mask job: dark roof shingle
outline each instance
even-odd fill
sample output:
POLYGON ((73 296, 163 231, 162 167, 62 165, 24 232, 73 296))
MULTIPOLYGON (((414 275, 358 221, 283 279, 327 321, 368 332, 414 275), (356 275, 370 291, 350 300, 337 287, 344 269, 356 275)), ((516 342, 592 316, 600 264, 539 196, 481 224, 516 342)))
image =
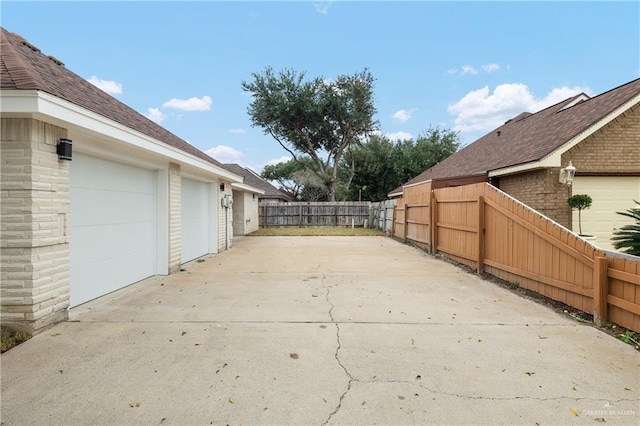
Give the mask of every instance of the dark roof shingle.
POLYGON ((131 108, 90 83, 81 77, 64 67, 64 64, 54 57, 44 55, 40 50, 18 35, 0 27, 0 89, 37 90, 45 92, 84 108, 197 157, 222 168, 219 162, 131 108))
POLYGON ((408 185, 432 179, 457 178, 482 175, 491 171, 541 160, 589 128, 605 118, 627 102, 640 94, 640 78, 591 98, 583 94, 577 95, 534 114, 523 113, 482 137, 403 185, 408 185))
POLYGON ((278 198, 290 200, 290 197, 279 190, 266 180, 256 174, 256 173, 249 169, 236 164, 224 164, 224 167, 231 172, 244 178, 244 183, 258 189, 264 190, 264 195, 261 195, 260 198, 278 198))

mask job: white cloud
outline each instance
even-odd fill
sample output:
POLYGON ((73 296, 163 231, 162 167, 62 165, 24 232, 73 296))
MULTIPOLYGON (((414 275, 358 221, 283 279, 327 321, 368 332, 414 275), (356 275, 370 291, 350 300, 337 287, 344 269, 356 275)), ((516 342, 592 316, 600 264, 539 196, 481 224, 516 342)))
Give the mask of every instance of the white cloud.
POLYGON ((275 165, 281 163, 285 163, 291 160, 293 158, 290 156, 282 156, 282 157, 275 159, 270 160, 265 164, 268 165, 275 165))
POLYGON ((231 129, 230 128, 229 133, 236 134, 245 134, 246 132, 246 130, 237 128, 233 129, 231 129))
POLYGON ((206 155, 207 154, 222 163, 236 163, 243 155, 243 153, 231 147, 223 145, 218 145, 206 151, 206 155))
POLYGON ((499 64, 493 63, 492 64, 482 65, 481 68, 485 73, 491 73, 499 70, 500 68, 499 64))
POLYGON ((99 79, 97 76, 93 76, 87 80, 90 83, 109 94, 114 95, 122 93, 122 84, 112 81, 99 79))
POLYGON ((398 131, 400 132, 390 133, 386 133, 384 136, 393 141, 398 141, 412 139, 413 137, 410 133, 402 131, 398 131))
POLYGON ((478 68, 470 65, 463 66, 459 69, 454 68, 446 70, 446 74, 451 75, 459 74, 459 75, 467 75, 465 74, 476 75, 481 72, 486 73, 491 73, 500 70, 500 65, 496 63, 489 63, 491 64, 482 65, 478 68))
POLYGON ((314 5, 316 12, 321 13, 319 14, 327 15, 330 9, 333 2, 333 0, 328 0, 330 1, 327 1, 316 3, 314 5))
POLYGON ((163 108, 172 108, 187 111, 206 111, 210 109, 212 104, 212 98, 208 96, 204 96, 201 98, 193 97, 185 100, 181 99, 174 98, 168 101, 163 104, 163 108))
POLYGON ((159 124, 163 122, 167 117, 166 115, 161 112, 158 108, 148 108, 148 113, 144 115, 151 120, 159 124))
POLYGON ((461 75, 470 74, 474 74, 472 75, 478 74, 478 72, 474 67, 467 65, 466 65, 462 67, 461 71, 461 75))
POLYGON ((412 116, 415 109, 411 110, 399 109, 401 110, 396 111, 392 116, 392 118, 396 119, 402 122, 405 122, 409 120, 412 116))
POLYGON ((535 98, 526 85, 519 83, 499 84, 491 94, 488 86, 470 92, 457 102, 448 106, 448 112, 455 116, 453 130, 464 132, 479 131, 488 131, 500 126, 507 120, 516 116, 523 112, 529 112, 534 113, 577 94, 582 92, 589 93, 591 89, 576 86, 555 88, 544 97, 539 99, 535 98))

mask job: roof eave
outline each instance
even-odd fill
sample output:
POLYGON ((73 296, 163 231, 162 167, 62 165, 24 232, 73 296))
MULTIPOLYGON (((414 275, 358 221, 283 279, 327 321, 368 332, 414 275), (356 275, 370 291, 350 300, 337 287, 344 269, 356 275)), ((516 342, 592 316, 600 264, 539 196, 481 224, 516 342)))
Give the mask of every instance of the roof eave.
POLYGON ((542 168, 558 167, 562 167, 562 155, 571 149, 591 135, 605 126, 629 109, 640 102, 640 93, 623 104, 612 112, 596 122, 551 152, 541 159, 489 171, 489 177, 495 177, 531 171, 542 168))
POLYGON ((265 194, 265 191, 243 183, 232 183, 232 188, 235 189, 249 192, 261 195, 265 194))
POLYGON ((103 135, 119 143, 140 149, 153 152, 172 161, 191 166, 219 178, 234 182, 241 183, 243 178, 225 169, 166 143, 123 125, 68 101, 39 90, 17 90, 1 89, 0 94, 0 107, 3 115, 8 113, 25 116, 29 115, 58 123, 67 127, 77 127, 103 135))

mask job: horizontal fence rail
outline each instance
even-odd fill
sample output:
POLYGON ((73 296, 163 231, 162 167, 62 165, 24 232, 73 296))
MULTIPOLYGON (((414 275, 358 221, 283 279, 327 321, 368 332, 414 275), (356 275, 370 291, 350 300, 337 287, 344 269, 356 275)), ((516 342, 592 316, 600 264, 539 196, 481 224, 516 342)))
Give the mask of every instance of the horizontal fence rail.
POLYGON ((266 202, 259 205, 259 226, 264 228, 273 227, 363 227, 369 221, 370 211, 370 202, 290 202, 282 203, 266 202))
POLYGON ((487 183, 432 190, 429 182, 423 184, 405 188, 403 198, 398 200, 394 212, 392 236, 413 243, 434 253, 438 252, 460 263, 510 282, 593 315, 595 323, 602 324, 609 321, 640 333, 640 258, 598 249, 567 229, 487 183))

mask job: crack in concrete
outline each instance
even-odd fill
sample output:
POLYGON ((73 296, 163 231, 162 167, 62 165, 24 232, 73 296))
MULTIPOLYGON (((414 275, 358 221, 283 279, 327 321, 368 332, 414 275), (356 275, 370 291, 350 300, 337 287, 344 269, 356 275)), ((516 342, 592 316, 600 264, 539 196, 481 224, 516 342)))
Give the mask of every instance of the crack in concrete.
POLYGON ((472 396, 443 391, 435 390, 421 384, 402 380, 366 380, 352 379, 361 383, 373 384, 378 383, 386 384, 384 383, 405 384, 421 388, 433 394, 440 395, 444 395, 462 399, 477 400, 502 401, 527 400, 540 401, 542 402, 547 401, 567 400, 582 401, 605 402, 617 403, 624 402, 633 402, 640 401, 640 399, 630 399, 624 398, 615 400, 611 399, 580 397, 561 396, 544 398, 525 396, 503 397, 472 396))
POLYGON ((335 306, 330 299, 330 287, 325 284, 326 275, 323 272, 322 277, 322 282, 323 286, 326 290, 325 298, 330 308, 328 313, 331 321, 336 327, 336 337, 337 345, 334 357, 339 366, 341 367, 349 379, 348 381, 346 390, 341 394, 337 405, 333 411, 328 416, 322 424, 323 426, 328 424, 332 417, 338 413, 342 406, 344 398, 351 388, 353 382, 357 380, 352 375, 340 359, 339 354, 341 348, 340 331, 340 325, 335 320, 333 313, 335 306))

